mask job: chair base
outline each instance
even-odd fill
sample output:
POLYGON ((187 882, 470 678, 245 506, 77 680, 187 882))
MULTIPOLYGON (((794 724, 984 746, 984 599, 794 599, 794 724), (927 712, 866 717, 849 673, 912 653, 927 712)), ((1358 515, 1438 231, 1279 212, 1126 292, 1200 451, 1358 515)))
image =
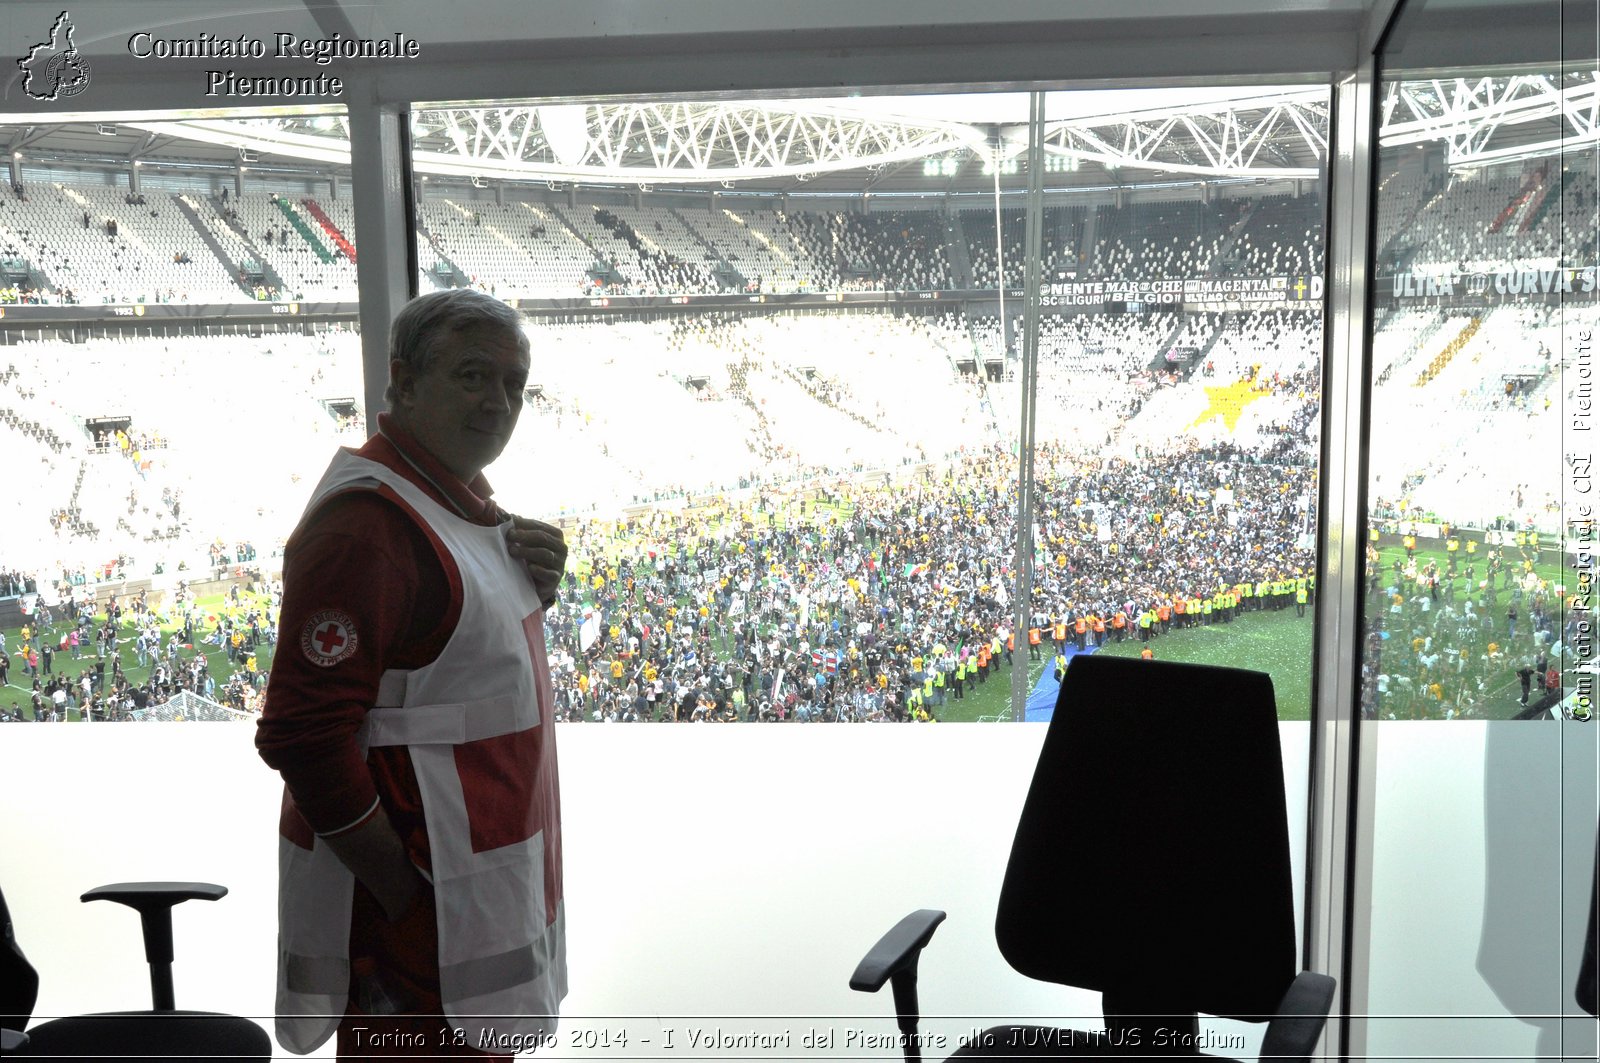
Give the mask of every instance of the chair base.
POLYGON ((17 1057, 77 1061, 137 1058, 232 1063, 254 1060, 270 1063, 274 1045, 265 1030, 249 1019, 212 1013, 175 1011, 110 1013, 68 1017, 45 1022, 27 1030, 28 1041, 17 1057))

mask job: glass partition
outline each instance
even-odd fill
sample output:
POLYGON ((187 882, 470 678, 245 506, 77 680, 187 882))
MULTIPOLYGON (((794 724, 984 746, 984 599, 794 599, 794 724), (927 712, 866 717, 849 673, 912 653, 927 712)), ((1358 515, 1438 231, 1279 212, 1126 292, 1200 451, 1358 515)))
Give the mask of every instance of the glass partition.
POLYGON ((285 134, 342 129, 342 112, 303 117, 130 118, 110 123, 0 126, 10 146, 10 187, 0 192, 0 432, 12 480, 0 564, 0 711, 11 718, 71 721, 251 719, 271 664, 276 638, 278 568, 284 541, 332 445, 365 438, 349 171, 302 163, 279 145, 285 134))
POLYGON ((1255 89, 1198 105, 1169 92, 1047 93, 1040 165, 1039 290, 1025 290, 1029 127, 1022 94, 767 101, 417 105, 412 117, 422 289, 471 284, 508 299, 527 315, 535 366, 519 437, 490 474, 510 506, 562 517, 575 551, 553 636, 558 691, 572 720, 1047 720, 1065 661, 1076 652, 1126 653, 1262 667, 1276 676, 1284 719, 1310 719, 1328 91, 1255 89), (1106 139, 1151 122, 1165 130, 1115 168, 1106 139), (1019 444, 1024 416, 1037 416, 1030 507, 1020 497, 1019 444), (1032 298, 1040 310, 1038 350, 1027 350, 1022 319, 1032 298), (1021 393, 1027 358, 1036 358, 1038 393, 1021 393), (1018 602, 1022 556, 1033 594, 1018 602), (1014 705, 1010 669, 1027 670, 1014 705))
POLYGON ((1369 373, 1371 411, 1361 693, 1362 737, 1350 1050, 1354 1058, 1593 1058, 1595 1023, 1574 1006, 1595 884, 1596 760, 1593 697, 1592 339, 1600 314, 1596 299, 1597 135, 1591 116, 1600 85, 1591 5, 1586 32, 1576 4, 1431 2, 1402 4, 1379 56, 1369 373))

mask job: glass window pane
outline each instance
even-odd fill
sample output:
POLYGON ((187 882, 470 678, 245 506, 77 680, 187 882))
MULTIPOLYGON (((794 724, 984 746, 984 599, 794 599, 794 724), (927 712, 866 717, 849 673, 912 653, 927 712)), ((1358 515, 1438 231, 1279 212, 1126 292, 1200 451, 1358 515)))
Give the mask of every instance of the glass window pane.
POLYGON ((1018 391, 999 338, 967 313, 975 280, 960 216, 926 193, 951 182, 992 184, 980 171, 991 152, 970 127, 930 120, 925 101, 836 101, 601 104, 484 109, 418 107, 414 120, 424 290, 468 283, 509 299, 527 315, 535 362, 518 437, 489 473, 507 507, 563 520, 572 548, 569 583, 550 629, 558 698, 570 719, 668 720, 1009 719, 1008 572, 1014 553, 1018 391), (465 130, 522 131, 524 179, 469 180, 444 161, 465 130), (888 158, 897 137, 923 137, 928 156, 888 158))
MULTIPOLYGON (((1040 324, 1035 623, 1061 657, 1098 645, 1101 652, 1241 666, 1272 673, 1283 719, 1309 720, 1320 418, 1325 160, 1293 123, 1279 130, 1274 177, 1253 177, 1244 165, 1185 182, 1159 170, 1114 191, 1064 197, 1043 219, 1048 312, 1040 324)), ((1328 95, 1324 88, 1277 93, 1255 90, 1186 107, 1196 139, 1225 120, 1271 137, 1273 109, 1292 110, 1325 144, 1328 95)), ((1095 127, 1078 118, 1078 94, 1051 94, 1064 119, 1052 142, 1075 146, 1115 125, 1102 116, 1095 127)), ((1046 667, 1029 706, 1047 712, 1057 690, 1046 667)), ((1019 210, 1000 229, 1020 230, 1019 210)))
POLYGON ((6 492, 7 532, 0 560, 0 618, 11 666, 0 712, 78 719, 86 709, 97 719, 239 719, 255 707, 274 653, 276 608, 273 586, 284 542, 331 443, 365 437, 348 175, 273 149, 280 134, 312 128, 337 136, 344 118, 332 111, 304 118, 153 119, 55 126, 38 134, 12 128, 11 188, 0 194, 0 358, 7 466, 22 481, 6 492))
MULTIPOLYGON (((1085 145, 1172 94, 1052 94, 1044 157, 1039 485, 1033 619, 1011 633, 1026 216, 1026 97, 1015 95, 718 104, 650 102, 417 109, 413 121, 424 288, 472 284, 512 300, 528 315, 537 354, 526 423, 494 472, 511 505, 551 506, 570 519, 576 571, 555 634, 559 692, 572 715, 660 718, 707 708, 673 686, 707 681, 713 713, 821 716, 876 716, 880 689, 920 697, 939 720, 1010 718, 1009 683, 989 683, 1013 638, 1029 670, 1026 700, 1040 719, 1054 706, 1056 655, 1102 645, 1137 653, 1144 611, 1166 655, 1265 667, 1277 675, 1285 718, 1307 719, 1320 387, 1322 230, 1327 91, 1264 91, 1186 106, 1193 132, 1155 146, 1123 188, 1107 186, 1108 160, 1085 145), (919 136, 933 142, 913 161, 802 165, 794 143, 780 166, 751 128, 781 128, 812 112, 846 124, 864 156, 862 134, 919 136), (1272 143, 1272 165, 1225 157, 1209 168, 1183 162, 1231 121, 1272 143), (501 180, 460 177, 451 153, 472 139, 522 146, 515 160, 493 147, 501 180), (555 448, 571 458, 554 470, 539 458, 555 448), (949 115, 990 119, 951 127, 949 115)), ((809 142, 812 160, 844 147, 809 142)))
POLYGON ((1431 2, 1403 4, 1379 60, 1370 348, 1371 410, 1362 671, 1361 836, 1370 848, 1358 854, 1351 1055, 1370 1057, 1581 1058, 1595 1054, 1594 1021, 1570 1021, 1595 882, 1596 735, 1591 718, 1593 529, 1590 480, 1590 349, 1596 323, 1597 137, 1586 115, 1599 83, 1592 4, 1431 2))

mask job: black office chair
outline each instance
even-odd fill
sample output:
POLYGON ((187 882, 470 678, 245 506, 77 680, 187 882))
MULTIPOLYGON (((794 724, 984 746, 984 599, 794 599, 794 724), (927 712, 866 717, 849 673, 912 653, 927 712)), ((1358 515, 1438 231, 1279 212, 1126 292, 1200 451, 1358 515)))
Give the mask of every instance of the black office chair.
POLYGON ((1600 1017, 1600 964, 1597 960, 1597 937, 1600 933, 1600 832, 1597 832, 1595 874, 1589 885, 1590 914, 1575 993, 1576 1001, 1581 1008, 1592 1016, 1600 1017))
POLYGON ((226 887, 205 883, 181 882, 148 882, 105 885, 82 895, 82 901, 109 900, 128 905, 140 912, 147 959, 150 965, 153 1010, 87 1015, 56 1019, 27 1028, 37 998, 38 976, 16 942, 10 913, 0 892, 0 917, 4 923, 4 943, 0 950, 0 1026, 5 1029, 0 1055, 61 1060, 179 1059, 269 1063, 273 1045, 265 1030, 249 1019, 219 1014, 175 1010, 172 975, 173 947, 171 908, 188 899, 218 900, 227 893, 226 887))
MULTIPOLYGON (((1260 1059, 1308 1060, 1323 1030, 1334 993, 1334 979, 1310 972, 1295 973, 1296 952, 1284 784, 1273 688, 1266 674, 1216 667, 1081 654, 1071 660, 1019 822, 1002 889, 996 923, 997 944, 1012 967, 1029 977, 1102 992, 1106 1026, 1102 1031, 1068 1031, 1021 1025, 994 1028, 958 1048, 954 1056, 1105 1057, 1119 1059, 1201 1054, 1197 1013, 1268 1023, 1260 1059)), ((925 909, 903 919, 865 956, 851 980, 852 988, 873 993, 891 981, 906 1059, 918 1060, 917 960, 945 913, 925 909)))

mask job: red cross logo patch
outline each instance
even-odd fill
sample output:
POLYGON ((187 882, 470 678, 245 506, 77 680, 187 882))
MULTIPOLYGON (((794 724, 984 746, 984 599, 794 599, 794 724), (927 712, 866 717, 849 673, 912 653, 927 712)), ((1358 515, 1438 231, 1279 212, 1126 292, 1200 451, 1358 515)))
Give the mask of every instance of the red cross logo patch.
POLYGON ((353 655, 358 645, 357 635, 353 621, 345 612, 334 610, 326 610, 313 615, 303 629, 300 640, 301 649, 308 660, 321 667, 331 666, 353 655))

